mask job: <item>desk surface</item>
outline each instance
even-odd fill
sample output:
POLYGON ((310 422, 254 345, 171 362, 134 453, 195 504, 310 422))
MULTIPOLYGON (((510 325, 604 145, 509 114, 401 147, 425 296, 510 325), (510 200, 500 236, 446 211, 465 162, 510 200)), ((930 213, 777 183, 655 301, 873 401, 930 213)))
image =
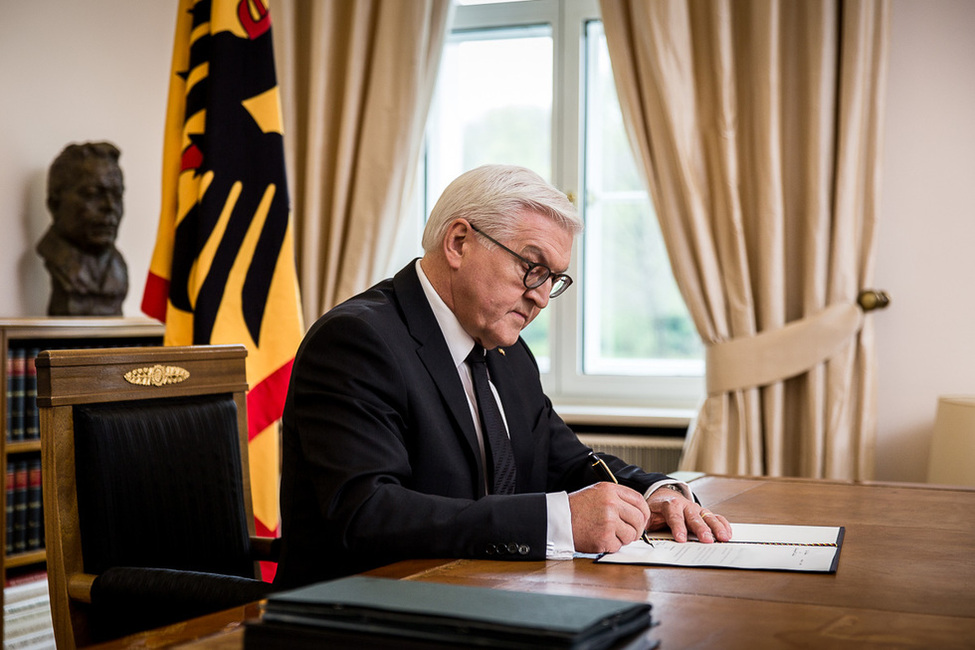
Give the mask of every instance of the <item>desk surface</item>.
MULTIPOLYGON (((846 526, 846 533, 837 574, 823 574, 594 564, 590 559, 538 562, 509 562, 474 560, 419 560, 402 562, 370 572, 373 576, 563 594, 571 594, 651 602, 658 625, 652 634, 667 648, 745 648, 768 647, 813 648, 974 647, 975 632, 975 490, 899 484, 873 484, 784 479, 705 477, 692 484, 704 503, 735 522, 846 526)), ((259 606, 251 605, 99 646, 105 648, 154 647, 187 641, 189 648, 242 648, 242 620, 259 615, 259 606)))

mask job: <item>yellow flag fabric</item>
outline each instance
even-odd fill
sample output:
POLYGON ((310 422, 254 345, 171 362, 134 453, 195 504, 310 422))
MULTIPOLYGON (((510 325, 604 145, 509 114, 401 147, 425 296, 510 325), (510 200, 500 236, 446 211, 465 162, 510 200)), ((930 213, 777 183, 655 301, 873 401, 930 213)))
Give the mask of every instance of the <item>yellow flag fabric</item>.
POLYGON ((278 427, 295 352, 303 333, 285 169, 280 103, 273 60, 270 13, 261 0, 181 0, 177 20, 164 140, 161 212, 156 244, 143 297, 142 310, 165 323, 165 345, 238 343, 247 346, 249 453, 256 527, 259 534, 275 534, 278 526, 278 427))

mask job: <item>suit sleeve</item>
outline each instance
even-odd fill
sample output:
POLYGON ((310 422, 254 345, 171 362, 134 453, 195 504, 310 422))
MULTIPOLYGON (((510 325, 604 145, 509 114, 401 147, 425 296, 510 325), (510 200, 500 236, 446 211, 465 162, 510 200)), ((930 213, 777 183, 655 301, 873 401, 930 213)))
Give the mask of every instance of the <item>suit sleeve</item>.
POLYGON ((288 526, 301 528, 307 554, 314 553, 310 540, 320 540, 326 551, 344 556, 354 571, 411 557, 490 557, 542 559, 545 552, 545 502, 543 494, 476 497, 472 458, 424 369, 403 350, 402 340, 392 340, 368 321, 338 314, 319 323, 308 335, 296 359, 285 417, 284 461, 287 475, 282 486, 282 508, 286 539, 290 534, 288 526))

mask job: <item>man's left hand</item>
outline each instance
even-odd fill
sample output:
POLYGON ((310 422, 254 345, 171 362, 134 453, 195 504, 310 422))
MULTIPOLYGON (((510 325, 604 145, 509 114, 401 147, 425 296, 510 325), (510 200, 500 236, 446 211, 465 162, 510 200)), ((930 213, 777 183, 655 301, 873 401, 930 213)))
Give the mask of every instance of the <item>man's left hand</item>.
POLYGON ((687 542, 688 531, 692 533, 703 543, 730 541, 732 533, 730 524, 723 516, 716 514, 670 489, 660 488, 653 492, 647 500, 652 515, 647 527, 649 531, 669 528, 677 542, 687 542))

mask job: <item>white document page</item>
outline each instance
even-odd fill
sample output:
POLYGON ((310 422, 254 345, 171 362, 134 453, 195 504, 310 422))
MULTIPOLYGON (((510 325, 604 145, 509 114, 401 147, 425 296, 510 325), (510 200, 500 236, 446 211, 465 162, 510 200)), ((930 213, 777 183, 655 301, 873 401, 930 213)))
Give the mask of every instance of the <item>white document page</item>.
MULTIPOLYGON (((732 537, 730 541, 734 543, 762 543, 769 544, 782 543, 806 545, 837 545, 840 541, 842 527, 735 523, 731 523, 732 531, 732 537)), ((673 535, 668 531, 656 531, 648 534, 652 540, 660 539, 673 541, 673 535)), ((697 540, 692 533, 688 539, 697 540)))
POLYGON ((695 541, 679 544, 667 533, 651 533, 651 544, 639 539, 614 553, 602 555, 596 562, 603 563, 636 564, 800 571, 835 573, 844 531, 842 527, 767 525, 732 523, 732 541, 722 543, 704 544, 695 541))

